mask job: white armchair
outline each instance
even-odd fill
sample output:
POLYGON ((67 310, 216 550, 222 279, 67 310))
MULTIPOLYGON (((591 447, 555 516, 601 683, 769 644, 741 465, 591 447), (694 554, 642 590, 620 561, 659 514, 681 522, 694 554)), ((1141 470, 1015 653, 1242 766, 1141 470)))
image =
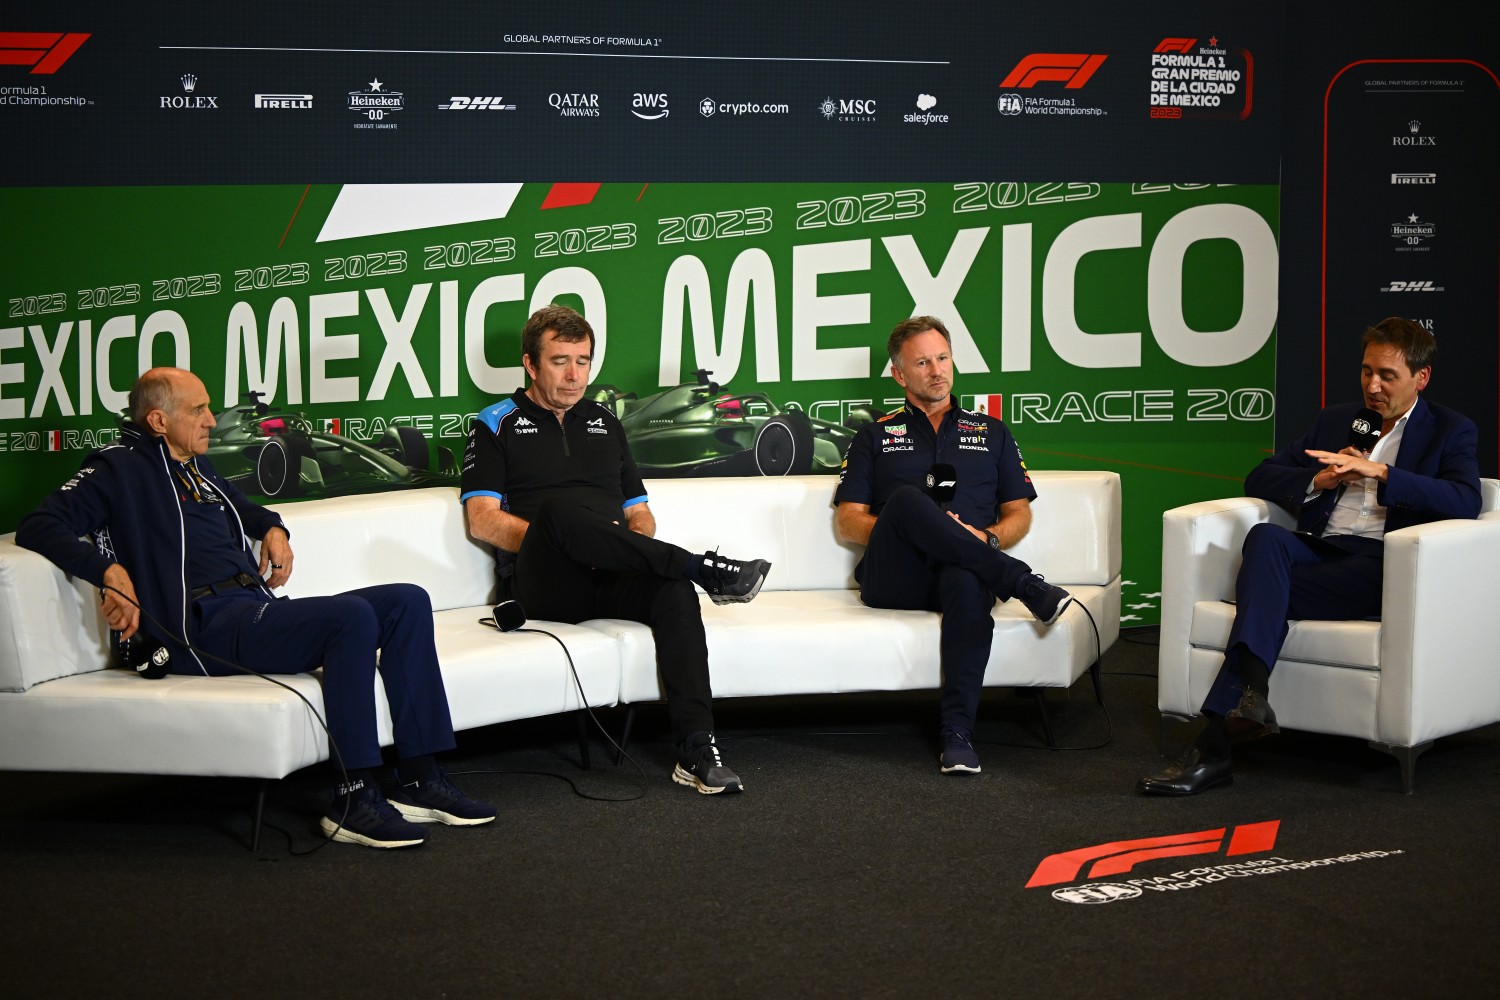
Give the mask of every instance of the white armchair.
MULTIPOLYGON (((1413 791, 1415 760, 1436 738, 1500 722, 1500 480, 1481 480, 1482 512, 1478 521, 1448 520, 1410 527, 1387 534, 1381 621, 1294 621, 1271 677, 1269 700, 1282 727, 1360 738, 1400 760, 1404 790, 1413 791)), ((1158 705, 1164 716, 1195 717, 1220 666, 1234 614, 1234 588, 1242 542, 1251 525, 1264 522, 1295 526, 1283 509, 1261 500, 1241 497, 1187 505, 1164 513, 1158 705)))

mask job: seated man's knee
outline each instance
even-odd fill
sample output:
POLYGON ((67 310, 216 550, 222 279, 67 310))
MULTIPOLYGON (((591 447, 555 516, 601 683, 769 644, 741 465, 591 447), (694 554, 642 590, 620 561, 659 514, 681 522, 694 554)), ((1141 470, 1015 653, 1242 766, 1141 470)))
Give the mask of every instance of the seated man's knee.
POLYGON ((955 566, 948 566, 942 571, 938 584, 941 609, 944 614, 975 621, 992 621, 992 613, 996 598, 993 592, 972 572, 955 566))
POLYGON ((653 616, 658 617, 676 615, 690 615, 701 618, 701 607, 697 591, 692 583, 685 579, 660 579, 658 591, 652 604, 653 616))

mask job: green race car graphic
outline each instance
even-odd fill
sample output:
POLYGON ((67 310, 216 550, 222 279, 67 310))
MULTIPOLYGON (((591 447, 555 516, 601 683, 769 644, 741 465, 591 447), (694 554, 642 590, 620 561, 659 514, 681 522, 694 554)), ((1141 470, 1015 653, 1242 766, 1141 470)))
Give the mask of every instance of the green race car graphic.
POLYGON ((713 372, 698 370, 695 382, 685 383, 642 398, 607 384, 591 386, 587 396, 610 409, 622 422, 639 470, 644 477, 771 476, 837 472, 858 427, 880 416, 872 407, 856 407, 842 425, 810 417, 799 409, 779 408, 765 393, 728 393, 708 378, 713 372))

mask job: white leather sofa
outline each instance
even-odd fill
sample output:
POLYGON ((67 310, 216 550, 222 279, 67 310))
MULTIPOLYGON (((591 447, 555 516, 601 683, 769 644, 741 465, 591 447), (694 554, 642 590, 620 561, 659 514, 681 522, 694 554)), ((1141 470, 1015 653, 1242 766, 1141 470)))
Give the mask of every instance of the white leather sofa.
MULTIPOLYGON (((106 669, 106 635, 93 586, 69 578, 38 555, 0 539, 0 769, 222 775, 274 779, 328 757, 326 737, 295 694, 255 677, 141 679, 129 671, 106 669)), ((327 594, 382 582, 413 581, 430 591, 435 609, 438 648, 456 729, 578 710, 585 702, 593 707, 660 699, 651 632, 632 622, 539 623, 565 642, 579 673, 576 686, 562 648, 544 635, 496 632, 476 622, 489 611, 493 586, 492 552, 467 538, 455 489, 435 488, 280 504, 298 559, 288 596, 327 594)), ((865 609, 852 588, 857 549, 839 543, 833 529, 832 476, 778 478, 662 480, 647 484, 662 536, 689 548, 771 559, 773 567, 763 592, 752 604, 719 607, 702 598, 717 697, 936 687, 938 680, 936 614, 865 609)), ((1039 496, 1033 528, 1015 552, 1088 605, 1106 651, 1118 636, 1120 597, 1120 482, 1114 473, 1033 472, 1039 496)), ((1068 687, 1097 661, 1094 631, 1080 609, 1045 630, 1018 606, 1000 604, 987 684, 1068 687)), ((315 676, 281 677, 322 711, 315 676)), ((379 685, 382 741, 390 743, 390 726, 379 685)))
MULTIPOLYGON (((1442 520, 1387 534, 1381 621, 1294 621, 1271 677, 1269 698, 1281 727, 1360 738, 1399 759, 1404 790, 1413 790, 1415 759, 1437 738, 1500 721, 1500 615, 1495 611, 1496 567, 1500 565, 1500 481, 1482 480, 1482 513, 1479 520, 1442 520)), ((1195 717, 1221 664, 1236 609, 1232 602, 1243 539, 1253 525, 1267 521, 1295 528, 1295 520, 1282 507, 1240 496, 1179 507, 1164 513, 1161 622, 1158 705, 1164 716, 1195 717)))

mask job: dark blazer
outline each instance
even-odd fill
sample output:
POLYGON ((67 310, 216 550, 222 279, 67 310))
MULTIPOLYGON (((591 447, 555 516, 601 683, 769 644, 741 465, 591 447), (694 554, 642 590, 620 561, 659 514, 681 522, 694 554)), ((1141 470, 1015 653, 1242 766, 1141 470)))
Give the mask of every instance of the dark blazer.
MULTIPOLYGON (((1378 487, 1377 501, 1387 508, 1387 532, 1413 525, 1451 518, 1476 518, 1481 506, 1476 452, 1478 431, 1472 421, 1453 409, 1427 402, 1419 397, 1408 419, 1396 457, 1390 465, 1388 481, 1378 487)), ((1363 404, 1357 402, 1332 406, 1321 411, 1308 432, 1252 469, 1245 482, 1245 494, 1279 504, 1297 516, 1299 529, 1321 534, 1342 491, 1327 490, 1305 503, 1307 488, 1322 464, 1305 453, 1309 449, 1337 452, 1348 446, 1350 425, 1363 404)))

